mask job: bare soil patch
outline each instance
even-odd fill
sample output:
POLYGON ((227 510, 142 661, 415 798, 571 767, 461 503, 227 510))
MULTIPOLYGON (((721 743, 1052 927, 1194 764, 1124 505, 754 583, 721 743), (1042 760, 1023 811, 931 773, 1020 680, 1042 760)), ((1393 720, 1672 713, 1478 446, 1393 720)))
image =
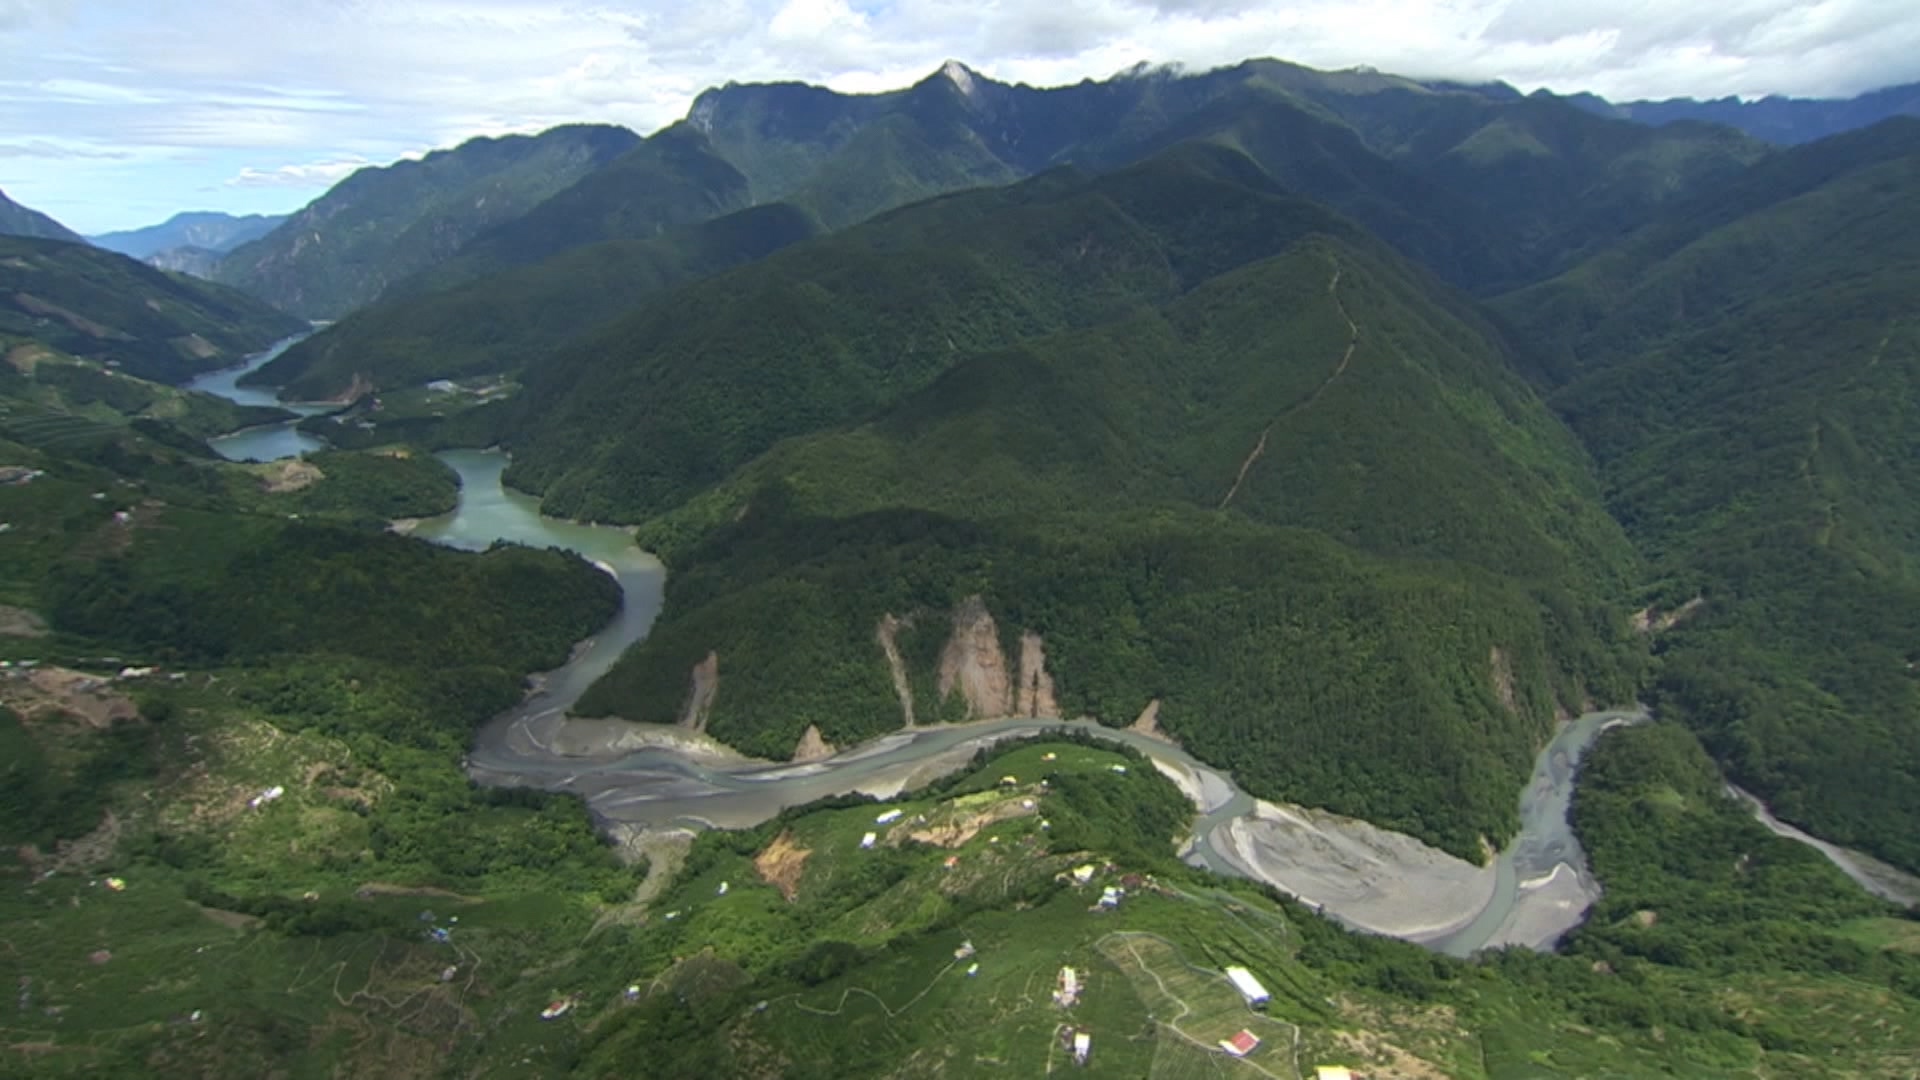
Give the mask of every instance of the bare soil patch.
POLYGON ((27 609, 6 605, 0 605, 0 636, 23 637, 44 637, 48 631, 45 621, 37 614, 27 609))
POLYGON ((987 827, 1002 821, 1037 813, 1037 802, 1029 798, 1016 797, 1003 800, 976 811, 955 810, 942 820, 933 821, 923 826, 897 826, 894 832, 898 833, 904 829, 907 839, 946 848, 956 848, 965 844, 987 827), (1036 802, 1033 808, 1025 807, 1026 802, 1036 802))
POLYGON ((289 458, 281 461, 265 464, 259 470, 262 485, 267 492, 273 494, 292 493, 306 488, 323 479, 326 475, 320 468, 300 458, 289 458))
POLYGON ((40 667, 23 674, 16 671, 0 682, 0 700, 29 722, 47 720, 63 715, 79 718, 92 730, 105 730, 117 722, 135 719, 140 714, 131 699, 113 690, 108 679, 60 667, 40 667))
POLYGON ((775 838, 754 860, 756 870, 764 881, 775 886, 789 903, 795 899, 806 861, 812 852, 795 844, 791 830, 786 830, 775 838))

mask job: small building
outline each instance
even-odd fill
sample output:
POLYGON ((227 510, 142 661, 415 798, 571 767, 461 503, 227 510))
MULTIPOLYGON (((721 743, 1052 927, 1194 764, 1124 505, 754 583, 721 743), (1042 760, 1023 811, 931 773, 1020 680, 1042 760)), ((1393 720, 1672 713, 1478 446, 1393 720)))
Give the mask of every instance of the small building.
POLYGON ((903 811, 898 809, 894 809, 885 812, 877 816, 875 820, 876 824, 885 825, 890 824, 900 819, 903 815, 903 811))
POLYGON ((1250 1053, 1260 1045, 1261 1040, 1249 1031, 1244 1029, 1226 1040, 1221 1040, 1219 1044, 1229 1055, 1236 1057, 1243 1057, 1250 1053))
POLYGON ((1124 891, 1117 887, 1109 886, 1104 889, 1101 897, 1098 902, 1099 907, 1105 909, 1113 909, 1119 906, 1124 895, 1124 891))
POLYGON ((1354 1080, 1354 1076, 1350 1069, 1344 1066, 1323 1065, 1316 1067, 1316 1080, 1354 1080))
POLYGON ((1055 1004, 1063 1008, 1069 1008, 1076 1004, 1081 985, 1077 973, 1072 966, 1062 967, 1059 973, 1057 986, 1053 996, 1055 1004))
POLYGON ((1270 999, 1270 994, 1247 968, 1240 966, 1229 966, 1224 970, 1227 976, 1249 1005, 1257 1008, 1266 1005, 1270 999))
POLYGON ((1084 885, 1090 882, 1095 872, 1095 867, 1090 864, 1084 864, 1073 868, 1071 872, 1072 878, 1076 884, 1084 885))
POLYGON ((861 849, 871 849, 875 844, 877 840, 877 833, 869 831, 862 838, 859 845, 861 849))
POLYGON ((1085 1031, 1077 1031, 1073 1039, 1073 1053, 1075 1064, 1084 1066, 1089 1059, 1091 1044, 1091 1034, 1085 1031))

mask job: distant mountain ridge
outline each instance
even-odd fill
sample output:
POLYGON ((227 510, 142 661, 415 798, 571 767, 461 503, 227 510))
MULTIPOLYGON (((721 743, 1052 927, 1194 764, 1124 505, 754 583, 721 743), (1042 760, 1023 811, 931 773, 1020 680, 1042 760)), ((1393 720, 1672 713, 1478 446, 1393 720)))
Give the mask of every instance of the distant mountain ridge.
POLYGON ((58 240, 74 243, 86 243, 85 238, 74 232, 47 215, 16 203, 0 191, 0 235, 35 237, 58 240))
POLYGON ((516 217, 634 146, 640 136, 615 125, 560 126, 537 135, 477 138, 419 159, 359 170, 263 236, 233 250, 222 260, 215 277, 304 318, 333 318, 380 295, 388 285, 451 255, 483 230, 516 217))
POLYGON ((176 214, 163 223, 136 229, 99 234, 88 238, 95 245, 136 258, 145 260, 170 249, 195 248, 220 254, 269 232, 289 215, 250 215, 238 216, 216 211, 188 211, 176 214))
MULTIPOLYGON (((476 370, 490 355, 530 363, 557 346, 549 320, 498 319, 485 347, 451 334, 437 372, 434 343, 419 336, 423 321, 392 309, 514 267, 537 277, 541 260, 568 253, 572 281, 598 243, 649 241, 747 207, 782 203, 832 231, 911 203, 971 188, 999 186, 1067 165, 1096 170, 1117 169, 1189 141, 1235 148, 1290 190, 1326 202, 1463 288, 1489 292, 1561 268, 1594 243, 1642 223, 1665 200, 1732 175, 1769 151, 1762 145, 1724 128, 1657 129, 1593 115, 1554 100, 1499 100, 1372 72, 1324 72, 1268 59, 1194 75, 1150 69, 1049 89, 998 83, 952 61, 908 88, 876 94, 847 94, 797 83, 731 84, 700 94, 687 116, 532 208, 474 236, 460 250, 401 281, 398 266, 378 271, 392 279, 341 349, 324 332, 260 376, 318 389, 304 366, 322 353, 332 354, 322 379, 339 391, 359 373, 372 385, 476 370)), ((569 305, 611 317, 611 305, 569 305)))
POLYGON ((1437 81, 1427 84, 1437 88, 1469 89, 1499 100, 1515 100, 1523 97, 1556 98, 1595 114, 1655 126, 1691 121, 1721 124, 1775 145, 1797 145, 1869 126, 1897 116, 1920 116, 1920 82, 1893 85, 1848 98, 1818 99, 1773 95, 1747 100, 1731 96, 1713 99, 1677 98, 1615 102, 1587 91, 1561 95, 1542 89, 1528 96, 1505 82, 1480 84, 1437 81))

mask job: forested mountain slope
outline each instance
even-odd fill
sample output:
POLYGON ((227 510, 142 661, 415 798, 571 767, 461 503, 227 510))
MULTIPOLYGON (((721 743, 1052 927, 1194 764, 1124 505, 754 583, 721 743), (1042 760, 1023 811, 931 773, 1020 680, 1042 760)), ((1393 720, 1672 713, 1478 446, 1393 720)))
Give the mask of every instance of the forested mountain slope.
POLYGON ((0 191, 0 236, 23 236, 59 240, 72 243, 85 244, 86 240, 45 214, 13 202, 0 191))
POLYGON ((1039 675, 1023 632, 1043 640, 1047 709, 1125 724, 1158 699, 1159 723, 1254 787, 1403 827, 1467 853, 1511 828, 1512 793, 1559 705, 1627 693, 1633 664, 1607 600, 1626 589, 1633 563, 1570 437, 1508 368, 1500 345, 1466 304, 1341 218, 1284 194, 1242 154, 1190 146, 1105 177, 1066 172, 919 205, 677 291, 533 371, 505 421, 521 482, 546 489, 555 509, 600 519, 656 516, 644 539, 673 563, 666 617, 582 706, 655 721, 680 716, 693 669, 714 654, 720 688, 699 707, 712 734, 761 753, 787 753, 811 723, 835 744, 879 734, 907 720, 1009 711, 1014 700, 956 694, 938 655, 958 622, 1020 656, 1016 695, 1027 701, 1039 675), (895 670, 874 635, 889 618, 901 619, 895 670))
POLYGON ((21 237, 0 237, 0 347, 37 343, 77 356, 116 364, 130 373, 163 382, 180 382, 195 374, 236 364, 248 354, 303 328, 305 324, 233 289, 161 271, 127 257, 83 244, 21 237))
POLYGON ((1503 299, 1499 309, 1546 349, 1556 405, 1596 454, 1607 477, 1614 511, 1653 562, 1658 607, 1672 612, 1697 596, 1704 600, 1661 638, 1660 705, 1693 724, 1738 780, 1772 801, 1778 813, 1825 837, 1863 847, 1910 868, 1920 864, 1911 823, 1920 815, 1920 690, 1913 672, 1920 625, 1920 445, 1913 402, 1920 371, 1920 331, 1910 322, 1912 291, 1920 273, 1920 221, 1911 198, 1920 188, 1920 121, 1901 120, 1795 150, 1565 276, 1503 299))
MULTIPOLYGON (((396 306, 515 267, 512 290, 594 292, 606 278, 582 273, 597 241, 644 239, 748 205, 786 204, 827 228, 842 228, 903 204, 962 189, 1005 184, 1066 163, 1102 170, 1125 166, 1185 142, 1204 142, 1244 152, 1284 187, 1337 208, 1456 284, 1481 290, 1518 283, 1563 266, 1593 244, 1644 222, 1666 201, 1717 182, 1764 154, 1766 148, 1727 129, 1688 125, 1658 130, 1591 115, 1557 100, 1497 101, 1474 91, 1432 89, 1405 79, 1354 72, 1327 73, 1275 61, 1254 61, 1200 75, 1142 71, 1050 90, 1000 84, 953 63, 909 88, 876 95, 848 95, 800 84, 730 85, 700 95, 685 121, 669 127, 520 216, 474 238, 462 251, 385 290, 396 306), (543 259, 573 251, 544 284, 543 259)), ((323 334, 262 378, 290 382, 321 350, 365 356, 353 372, 340 365, 303 377, 301 393, 339 392, 356 372, 383 389, 418 381, 418 375, 471 369, 459 335, 444 349, 422 349, 413 328, 361 322, 350 341, 323 334)), ((490 321, 497 353, 535 359, 555 346, 548 321, 518 319, 511 310, 490 321)), ((612 313, 628 295, 615 290, 577 306, 612 313)), ((484 296, 510 291, 505 284, 480 286, 484 296)))
POLYGON ((388 285, 449 256, 487 227, 512 219, 632 147, 639 137, 623 128, 601 125, 568 125, 538 135, 472 139, 458 147, 384 167, 359 170, 262 237, 233 250, 219 263, 217 278, 305 318, 331 319, 380 295, 388 285))
POLYGON ((530 209, 479 234, 454 256, 399 287, 401 296, 454 286, 489 273, 521 266, 576 248, 606 241, 655 239, 667 230, 712 219, 750 204, 746 178, 712 148, 702 134, 680 123, 660 131, 530 209))
POLYGON ((516 373, 574 338, 585 336, 660 290, 763 257, 819 231, 807 214, 779 203, 751 208, 642 240, 609 241, 571 250, 531 266, 499 272, 441 291, 408 292, 359 309, 325 331, 298 344, 248 377, 249 382, 279 387, 290 401, 323 397, 346 385, 406 386, 478 373, 516 373))

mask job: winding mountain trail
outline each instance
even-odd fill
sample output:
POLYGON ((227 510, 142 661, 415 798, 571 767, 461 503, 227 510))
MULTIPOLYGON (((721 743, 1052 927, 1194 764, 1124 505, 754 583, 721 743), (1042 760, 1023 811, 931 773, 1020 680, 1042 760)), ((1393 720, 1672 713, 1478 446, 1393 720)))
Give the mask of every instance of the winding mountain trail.
POLYGON ((1241 464, 1235 480, 1218 505, 1219 510, 1226 509, 1242 486, 1253 464, 1264 454, 1268 439, 1274 427, 1315 404, 1321 397, 1347 370, 1358 344, 1359 329, 1340 299, 1337 290, 1342 271, 1336 264, 1331 276, 1327 289, 1342 319, 1347 323, 1350 337, 1342 356, 1328 377, 1305 399, 1280 414, 1263 429, 1254 447, 1241 464))

